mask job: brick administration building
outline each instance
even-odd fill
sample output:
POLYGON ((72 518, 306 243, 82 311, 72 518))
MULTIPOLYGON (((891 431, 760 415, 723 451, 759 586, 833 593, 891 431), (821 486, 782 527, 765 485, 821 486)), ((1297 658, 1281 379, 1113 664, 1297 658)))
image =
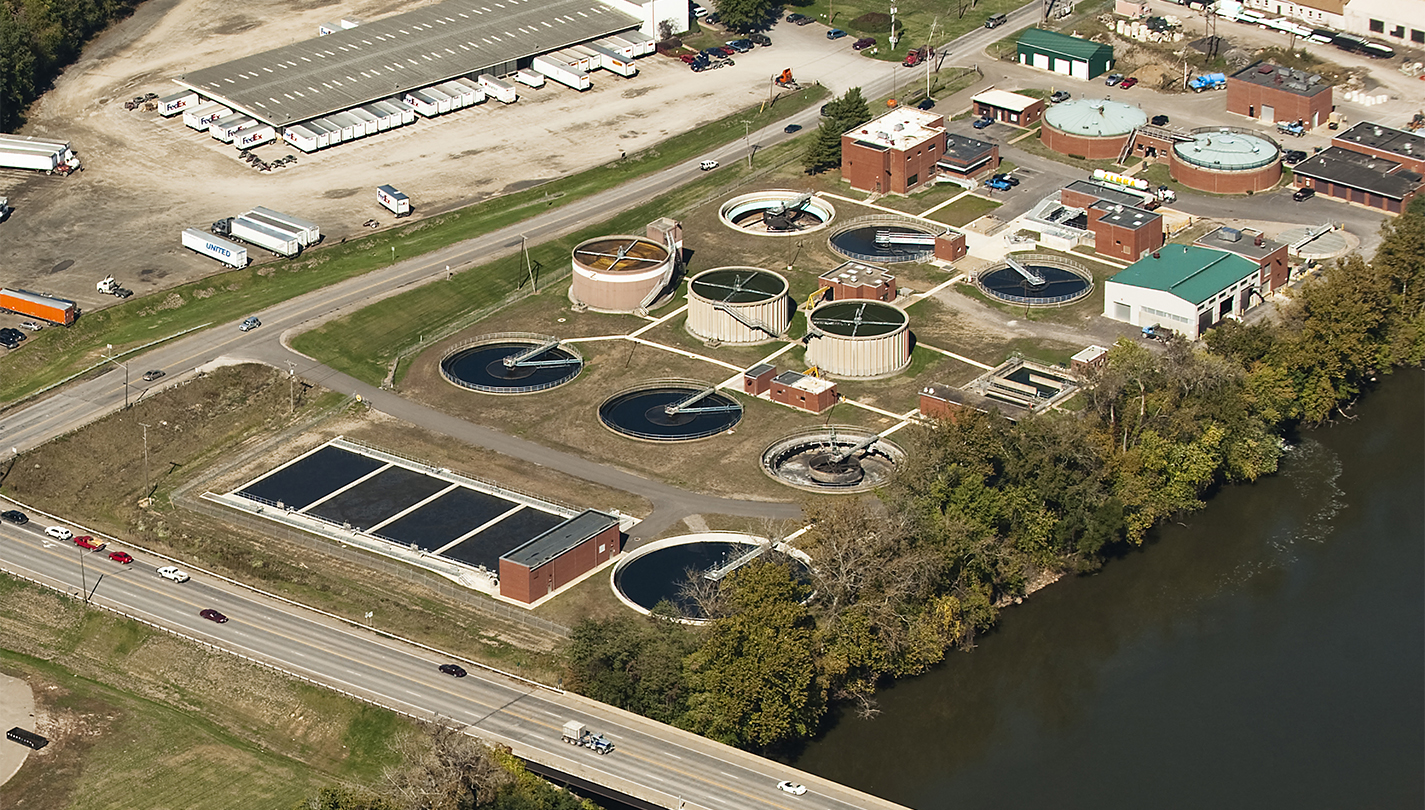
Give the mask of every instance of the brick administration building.
POLYGON ((904 194, 930 181, 937 169, 936 165, 945 152, 946 134, 943 116, 912 108, 900 107, 842 134, 842 175, 854 189, 876 193, 904 194))
POLYGON ((1291 123, 1300 121, 1310 129, 1325 124, 1334 106, 1332 87, 1318 75, 1259 61, 1227 78, 1226 111, 1259 120, 1267 124, 1282 122, 1291 123))
POLYGON ((526 604, 533 603, 565 586, 607 561, 619 552, 621 539, 619 521, 611 515, 595 510, 588 510, 501 556, 499 560, 499 583, 500 595, 526 604))

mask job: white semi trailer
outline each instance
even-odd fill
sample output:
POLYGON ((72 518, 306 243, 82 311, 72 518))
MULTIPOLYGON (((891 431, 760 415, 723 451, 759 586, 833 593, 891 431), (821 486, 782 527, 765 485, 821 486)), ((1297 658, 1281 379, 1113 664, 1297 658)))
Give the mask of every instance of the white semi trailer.
POLYGON ((394 213, 398 219, 410 215, 411 211, 410 201, 408 196, 389 185, 377 186, 377 195, 378 203, 394 213))
POLYGON ((248 260, 246 248, 226 240, 189 227, 182 232, 182 242, 183 246, 235 268, 241 268, 247 266, 248 260))
POLYGON ((46 141, 24 136, 0 134, 0 168, 14 168, 66 174, 80 168, 80 163, 68 142, 46 141))
POLYGON ((267 125, 262 125, 255 127, 241 130, 234 135, 234 146, 241 150, 250 149, 265 143, 273 141, 277 138, 275 129, 267 125))
POLYGON ((569 65, 545 56, 536 56, 531 65, 532 69, 555 81, 577 90, 581 91, 589 89, 592 85, 587 73, 574 69, 569 65))
POLYGON ((171 117, 180 113, 189 108, 197 106, 200 102, 200 98, 194 91, 186 90, 161 98, 157 100, 158 112, 164 117, 171 117))
POLYGON ((252 208, 252 213, 257 213, 282 223, 292 229, 302 232, 304 236, 303 245, 315 244, 321 241, 322 237, 320 226, 314 222, 292 215, 261 206, 252 208))
POLYGON ((540 88, 545 85, 546 79, 542 74, 529 70, 522 70, 516 72, 514 76, 515 81, 533 88, 540 88))
POLYGON ((505 104, 513 103, 518 100, 518 93, 514 85, 505 82, 489 74, 479 74, 477 81, 488 97, 492 97, 505 104))
POLYGON ((183 119, 186 126, 205 133, 213 122, 232 114, 230 109, 214 102, 205 104, 188 109, 183 112, 183 119))
POLYGON ((295 234, 279 232, 265 226, 256 221, 241 216, 232 219, 229 225, 229 232, 231 236, 265 249, 283 257, 293 257, 299 254, 301 247, 295 234))

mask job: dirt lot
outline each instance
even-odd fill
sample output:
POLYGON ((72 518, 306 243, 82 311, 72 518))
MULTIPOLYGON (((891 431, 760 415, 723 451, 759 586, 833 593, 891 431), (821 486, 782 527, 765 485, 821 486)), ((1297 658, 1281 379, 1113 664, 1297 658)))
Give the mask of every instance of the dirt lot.
MULTIPOLYGON (((282 143, 258 149, 265 158, 296 152, 298 164, 261 174, 238 159, 236 149, 183 126, 182 119, 123 109, 123 101, 143 92, 175 92, 172 76, 315 36, 318 24, 340 14, 370 21, 432 1, 362 0, 341 4, 320 0, 259 0, 237 5, 216 0, 151 0, 92 45, 33 108, 24 134, 69 139, 85 164, 85 171, 69 179, 9 171, 0 174, 0 195, 8 196, 16 211, 0 228, 0 265, 7 269, 0 283, 63 295, 92 310, 113 301, 94 292, 94 282, 110 273, 140 294, 215 272, 219 265, 180 247, 177 233, 264 204, 316 220, 335 241, 358 232, 367 218, 390 222, 374 199, 374 186, 389 182, 411 196, 420 217, 616 159, 767 98, 767 77, 791 64, 801 76, 841 86, 869 69, 890 69, 826 42, 818 25, 774 31, 777 46, 738 56, 736 67, 696 75, 674 60, 654 55, 639 59, 640 75, 629 80, 596 71, 593 89, 582 94, 551 83, 538 90, 523 88, 520 102, 507 106, 493 102, 308 155, 282 143)), ((268 256, 253 248, 255 261, 268 256)))

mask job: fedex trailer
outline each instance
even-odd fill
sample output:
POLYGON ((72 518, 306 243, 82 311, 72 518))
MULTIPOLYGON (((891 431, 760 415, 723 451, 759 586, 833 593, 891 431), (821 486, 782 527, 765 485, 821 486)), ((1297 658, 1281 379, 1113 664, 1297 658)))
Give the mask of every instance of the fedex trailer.
POLYGON ((234 144, 238 149, 245 150, 276 140, 276 131, 272 126, 262 125, 257 127, 239 131, 235 136, 234 144))
POLYGON ((426 118, 432 118, 440 114, 438 101, 433 97, 420 90, 410 90, 403 97, 403 101, 412 108, 414 112, 426 118))
POLYGON ((302 125, 295 125, 284 128, 282 139, 304 152, 309 153, 319 148, 317 135, 308 128, 302 125))
POLYGON ((518 98, 518 92, 514 86, 489 74, 479 74, 477 81, 487 95, 507 104, 516 102, 518 98))
POLYGON ((252 126, 258 123, 253 119, 241 113, 237 113, 218 120, 212 123, 209 128, 209 132, 214 138, 227 143, 232 143, 236 133, 242 129, 252 126))
POLYGON ((200 99, 196 93, 190 90, 186 90, 159 99, 157 103, 159 113, 164 117, 171 117, 182 112, 186 109, 198 105, 200 99))
POLYGON ((201 132, 206 132, 210 124, 233 113, 230 109, 213 102, 189 108, 183 112, 183 119, 186 126, 201 132))
POLYGON ((534 58, 531 68, 544 76, 579 91, 590 89, 592 83, 587 74, 582 71, 576 70, 568 65, 545 56, 538 56, 534 58))
POLYGON ((231 242, 189 227, 182 232, 182 242, 183 246, 235 268, 241 268, 247 266, 248 260, 246 248, 231 242))
POLYGON ((394 213, 397 218, 409 216, 411 212, 409 197, 388 185, 377 186, 377 195, 378 203, 394 213))

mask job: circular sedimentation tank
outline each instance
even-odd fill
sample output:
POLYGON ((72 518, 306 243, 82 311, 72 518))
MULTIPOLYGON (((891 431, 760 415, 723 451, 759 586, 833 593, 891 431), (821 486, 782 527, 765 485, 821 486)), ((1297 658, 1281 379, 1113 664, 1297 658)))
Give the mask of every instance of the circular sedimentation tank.
POLYGON ((887 484, 904 462, 905 454, 901 448, 870 430, 852 426, 826 426, 799 432, 783 438, 769 446, 762 454, 761 465, 765 473, 782 483, 808 491, 847 493, 866 491, 887 484))
POLYGON ((743 408, 736 399, 706 383, 686 380, 660 380, 616 393, 601 404, 598 410, 600 421, 611 430, 626 436, 648 441, 668 442, 687 441, 710 437, 734 427, 742 418, 743 408))
POLYGON ((689 281, 689 309, 686 324, 689 332, 702 339, 734 344, 753 344, 775 339, 786 332, 792 312, 786 279, 777 273, 753 267, 723 267, 699 273, 689 281))
POLYGON ((873 217, 847 223, 833 231, 827 240, 831 248, 842 255, 862 261, 884 264, 925 260, 933 256, 935 251, 935 238, 946 230, 924 222, 888 217, 873 217))
POLYGON ((615 566, 610 576, 612 586, 619 599, 634 610, 648 615, 660 602, 667 601, 677 608, 684 623, 698 625, 708 622, 693 591, 700 590, 716 593, 717 583, 733 571, 757 559, 768 559, 791 567, 793 578, 805 583, 811 582, 809 559, 801 552, 771 543, 765 538, 734 532, 707 532, 655 541, 629 552, 615 566))
POLYGON ((908 315, 896 306, 878 301, 852 299, 823 303, 808 314, 809 327, 806 355, 807 362, 831 377, 866 378, 885 376, 902 371, 910 362, 910 336, 908 315))
POLYGON ((741 195, 724 202, 718 214, 727 226, 744 233, 768 236, 794 236, 824 228, 835 217, 835 210, 828 202, 809 193, 787 190, 768 190, 741 195))
POLYGON ((1006 260, 985 268, 976 275, 976 284, 988 295, 1009 303, 1034 307, 1051 307, 1064 306, 1081 299, 1093 290, 1092 274, 1087 267, 1061 257, 1045 254, 1011 254, 1006 260))
POLYGON ((1072 99, 1047 108, 1044 115, 1044 125, 1041 130, 1041 140, 1047 147, 1064 154, 1093 159, 1117 159, 1133 132, 1148 123, 1148 114, 1138 107, 1109 99, 1072 99))
POLYGON ((675 269, 676 259, 665 245, 643 237, 627 235, 613 235, 589 240, 577 245, 572 252, 572 279, 569 296, 573 302, 597 311, 610 312, 633 312, 654 302, 650 299, 666 287, 675 269))
POLYGON ((1267 190, 1275 186, 1281 179, 1281 149, 1274 141, 1258 133, 1228 128, 1212 128, 1194 131, 1192 140, 1174 144, 1170 156, 1169 170, 1173 179, 1192 188, 1213 193, 1240 194, 1267 190))
POLYGON ((560 345, 556 337, 527 333, 503 333, 484 336, 457 346, 446 354, 440 364, 441 375, 448 381, 462 388, 492 394, 522 394, 548 390, 573 380, 583 368, 583 357, 574 347, 560 345))

